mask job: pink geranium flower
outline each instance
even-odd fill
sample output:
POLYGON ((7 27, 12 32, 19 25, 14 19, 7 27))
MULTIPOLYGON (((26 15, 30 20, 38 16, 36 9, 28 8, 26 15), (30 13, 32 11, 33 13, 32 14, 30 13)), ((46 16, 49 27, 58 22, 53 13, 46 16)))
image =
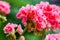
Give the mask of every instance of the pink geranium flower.
MULTIPOLYGON (((44 16, 43 11, 35 6, 27 5, 26 7, 22 7, 19 11, 16 16, 17 16, 18 19, 20 19, 21 17, 22 21, 22 22, 24 25, 32 23, 34 23, 37 30, 41 31, 42 28, 42 30, 46 28, 47 22, 45 15, 44 16), (31 21, 32 21, 32 22, 31 23, 31 21), (43 24, 44 24, 44 25, 43 26, 43 24)), ((33 25, 34 24, 32 24, 32 25, 33 25)))
POLYGON ((21 35, 23 33, 23 29, 22 29, 21 25, 18 25, 17 32, 21 35))
POLYGON ((18 25, 16 24, 11 23, 10 25, 12 25, 12 27, 17 28, 18 25))
POLYGON ((52 3, 52 5, 47 2, 40 2, 40 4, 37 4, 36 7, 37 7, 43 11, 43 13, 46 17, 46 19, 49 24, 48 25, 50 24, 52 28, 54 31, 60 28, 60 7, 56 6, 58 5, 53 5, 52 3))
POLYGON ((19 40, 25 40, 25 37, 23 36, 21 36, 19 40))
POLYGON ((8 2, 0 1, 0 12, 2 12, 6 14, 9 14, 10 12, 10 6, 8 2))
POLYGON ((13 24, 9 23, 3 28, 5 29, 3 29, 5 34, 13 32, 14 33, 15 33, 15 29, 17 26, 17 24, 13 24))
POLYGON ((39 2, 41 3, 34 6, 28 5, 26 7, 22 7, 19 11, 16 16, 17 16, 18 19, 22 19, 22 23, 25 25, 29 24, 29 22, 33 21, 31 22, 35 23, 35 25, 36 29, 40 31, 47 28, 48 29, 51 27, 54 31, 60 28, 60 7, 56 6, 58 5, 53 5, 52 3, 52 5, 47 2, 39 2), (43 26, 43 24, 44 24, 44 25, 43 26))
POLYGON ((60 33, 56 34, 48 34, 45 39, 46 40, 60 40, 60 33))
POLYGON ((40 4, 36 4, 36 8, 37 7, 41 9, 45 9, 49 4, 49 2, 45 2, 41 1, 40 4))

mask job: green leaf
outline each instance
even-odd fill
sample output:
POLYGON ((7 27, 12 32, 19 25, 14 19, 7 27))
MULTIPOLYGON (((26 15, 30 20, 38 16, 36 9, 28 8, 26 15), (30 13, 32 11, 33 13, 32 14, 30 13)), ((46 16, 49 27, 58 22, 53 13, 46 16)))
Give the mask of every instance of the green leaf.
POLYGON ((28 40, 40 40, 40 34, 35 35, 35 34, 31 32, 32 33, 27 33, 27 32, 23 35, 25 35, 25 39, 28 40))

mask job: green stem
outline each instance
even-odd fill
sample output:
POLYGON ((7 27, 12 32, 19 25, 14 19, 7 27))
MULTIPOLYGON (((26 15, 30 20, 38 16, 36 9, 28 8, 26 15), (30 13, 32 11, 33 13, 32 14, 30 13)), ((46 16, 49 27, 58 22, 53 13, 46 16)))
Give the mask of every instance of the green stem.
POLYGON ((0 22, 4 22, 7 21, 6 17, 5 16, 1 16, 0 14, 0 22))
POLYGON ((44 35, 43 33, 42 38, 41 40, 44 40, 44 35))
POLYGON ((35 34, 34 39, 35 40, 36 40, 37 34, 35 34))
POLYGON ((41 40, 44 40, 45 36, 45 30, 43 30, 43 32, 41 36, 42 37, 41 40))
POLYGON ((26 32, 28 28, 26 26, 22 34, 22 35, 26 32))
POLYGON ((9 40, 16 40, 16 37, 14 33, 11 33, 7 35, 8 39, 9 40))

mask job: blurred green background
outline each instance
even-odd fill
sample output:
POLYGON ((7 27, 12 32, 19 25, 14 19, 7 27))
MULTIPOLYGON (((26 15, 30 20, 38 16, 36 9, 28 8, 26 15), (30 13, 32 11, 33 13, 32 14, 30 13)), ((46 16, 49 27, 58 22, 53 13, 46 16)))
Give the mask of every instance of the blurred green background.
MULTIPOLYGON (((4 0, 2 1, 6 1, 10 3, 11 7, 11 11, 9 15, 7 15, 7 17, 8 21, 4 23, 1 23, 0 26, 0 40, 7 40, 6 36, 3 31, 3 27, 8 23, 11 22, 9 23, 14 23, 21 24, 21 21, 20 20, 16 18, 16 14, 18 11, 20 7, 21 9, 21 7, 26 5, 27 4, 35 5, 36 4, 40 3, 40 1, 47 1, 51 4, 53 4, 60 5, 60 4, 59 0, 4 0)), ((40 38, 39 34, 37 35, 32 34, 34 33, 27 33, 27 31, 24 35, 26 39, 27 40, 40 40, 41 36, 40 38)), ((51 30, 49 32, 48 30, 45 34, 51 33, 55 33, 51 30)), ((60 30, 57 31, 60 32, 60 30)))

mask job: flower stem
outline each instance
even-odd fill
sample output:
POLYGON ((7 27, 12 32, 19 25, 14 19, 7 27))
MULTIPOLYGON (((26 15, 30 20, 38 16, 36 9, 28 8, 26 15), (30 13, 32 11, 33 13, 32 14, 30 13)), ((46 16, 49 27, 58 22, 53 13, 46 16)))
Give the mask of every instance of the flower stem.
POLYGON ((16 38, 15 34, 11 33, 7 35, 8 39, 9 40, 16 40, 16 38))
POLYGON ((5 16, 1 16, 0 14, 0 23, 3 22, 7 21, 6 17, 5 16))
POLYGON ((26 26, 22 34, 22 35, 26 32, 28 28, 26 26))
POLYGON ((41 31, 43 32, 41 36, 42 37, 41 40, 44 40, 45 36, 45 30, 41 31))

